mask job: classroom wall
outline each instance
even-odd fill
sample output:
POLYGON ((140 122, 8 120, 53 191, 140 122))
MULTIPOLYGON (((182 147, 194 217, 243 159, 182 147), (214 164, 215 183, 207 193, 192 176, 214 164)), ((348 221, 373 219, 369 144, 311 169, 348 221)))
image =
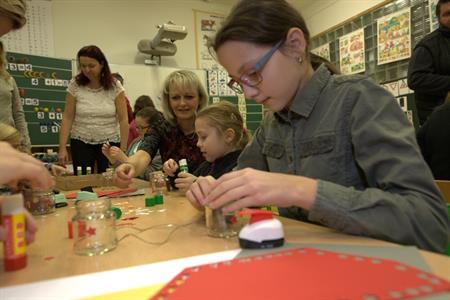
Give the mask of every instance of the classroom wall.
POLYGON ((309 5, 303 8, 301 12, 306 21, 312 36, 316 35, 365 11, 386 0, 318 0, 313 2, 309 5))
POLYGON ((162 65, 167 67, 190 68, 196 68, 196 58, 194 16, 193 9, 227 14, 231 6, 199 1, 176 0, 52 0, 55 57, 75 58, 77 52, 83 45, 94 44, 100 47, 105 53, 110 63, 127 65, 134 64, 143 64, 145 56, 138 53, 137 46, 140 39, 152 39, 157 33, 156 25, 166 23, 170 20, 179 25, 187 26, 188 34, 186 38, 175 42, 178 48, 175 56, 162 58, 162 65))

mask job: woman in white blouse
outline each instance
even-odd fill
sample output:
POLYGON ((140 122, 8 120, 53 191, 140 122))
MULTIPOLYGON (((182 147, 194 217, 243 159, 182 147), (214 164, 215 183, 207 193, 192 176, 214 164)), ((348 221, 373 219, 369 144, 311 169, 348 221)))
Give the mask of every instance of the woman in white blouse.
POLYGON ((74 170, 81 166, 84 175, 88 166, 93 170, 96 162, 98 173, 104 172, 108 166, 108 160, 102 153, 101 148, 104 143, 119 147, 125 152, 127 148, 128 126, 126 103, 123 88, 119 81, 113 78, 105 56, 97 46, 92 45, 81 48, 77 55, 77 59, 80 73, 69 83, 59 141, 59 163, 64 165, 68 162, 67 142, 70 132, 70 143, 74 170))

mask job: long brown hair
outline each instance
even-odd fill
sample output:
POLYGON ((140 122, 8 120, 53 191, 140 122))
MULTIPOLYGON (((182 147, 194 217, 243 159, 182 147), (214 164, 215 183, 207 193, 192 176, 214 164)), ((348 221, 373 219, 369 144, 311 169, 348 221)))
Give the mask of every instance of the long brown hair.
MULTIPOLYGON (((81 55, 82 56, 91 58, 97 60, 103 67, 100 76, 100 83, 105 90, 111 89, 113 86, 115 80, 112 75, 110 69, 108 62, 104 54, 100 49, 100 48, 94 45, 90 45, 82 48, 78 51, 77 56, 77 60, 79 65, 81 55)), ((81 70, 80 72, 75 78, 77 84, 82 86, 86 86, 90 81, 83 73, 81 70)))
MULTIPOLYGON (((302 30, 307 44, 309 46, 310 38, 310 34, 305 21, 299 12, 287 2, 283 0, 242 0, 235 5, 222 26, 217 33, 212 43, 213 50, 217 51, 219 47, 228 41, 238 41, 271 46, 286 38, 289 29, 296 27, 302 30)), ((308 47, 305 52, 308 53, 308 47)))

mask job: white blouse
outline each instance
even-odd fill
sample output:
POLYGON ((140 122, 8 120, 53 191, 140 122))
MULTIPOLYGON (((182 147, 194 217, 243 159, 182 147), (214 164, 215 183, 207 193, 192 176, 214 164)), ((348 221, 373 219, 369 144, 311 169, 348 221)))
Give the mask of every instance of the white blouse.
POLYGON ((102 87, 98 89, 92 89, 86 86, 79 86, 73 78, 69 84, 67 90, 75 99, 75 116, 71 131, 71 138, 77 139, 89 144, 100 144, 108 142, 115 142, 120 143, 120 135, 119 124, 115 102, 116 97, 125 90, 117 80, 111 89, 106 90, 102 87))

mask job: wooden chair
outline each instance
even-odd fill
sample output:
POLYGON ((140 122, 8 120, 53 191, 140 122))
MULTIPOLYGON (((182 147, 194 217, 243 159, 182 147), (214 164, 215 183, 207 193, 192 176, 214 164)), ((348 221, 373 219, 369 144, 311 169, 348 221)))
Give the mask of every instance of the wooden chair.
POLYGON ((447 203, 450 203, 450 180, 435 180, 435 181, 444 197, 446 199, 447 203))

